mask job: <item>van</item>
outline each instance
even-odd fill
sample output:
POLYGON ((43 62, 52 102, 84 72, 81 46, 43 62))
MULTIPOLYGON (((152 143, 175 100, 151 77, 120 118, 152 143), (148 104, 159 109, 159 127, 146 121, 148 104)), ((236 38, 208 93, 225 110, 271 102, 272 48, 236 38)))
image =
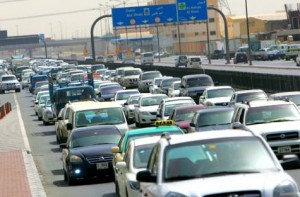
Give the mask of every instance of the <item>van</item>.
POLYGON ((188 67, 197 68, 199 68, 200 67, 202 62, 201 63, 201 58, 198 56, 192 56, 188 57, 188 67))
POLYGON ((154 56, 152 52, 144 52, 146 53, 141 53, 140 59, 141 63, 141 65, 148 65, 146 64, 150 65, 153 65, 154 61, 154 56))

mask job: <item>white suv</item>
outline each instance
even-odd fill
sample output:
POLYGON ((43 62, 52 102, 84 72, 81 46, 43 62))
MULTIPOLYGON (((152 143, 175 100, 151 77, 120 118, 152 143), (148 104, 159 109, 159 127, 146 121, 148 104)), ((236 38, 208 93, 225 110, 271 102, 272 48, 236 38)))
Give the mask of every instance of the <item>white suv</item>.
POLYGON ((155 197, 160 196, 170 197, 173 196, 183 197, 194 196, 213 197, 218 196, 233 197, 242 196, 299 196, 299 192, 297 184, 290 175, 285 172, 274 154, 262 137, 249 131, 238 129, 224 130, 194 133, 183 135, 167 135, 166 133, 154 147, 148 161, 147 169, 137 173, 137 179, 140 183, 140 191, 141 196, 155 197))

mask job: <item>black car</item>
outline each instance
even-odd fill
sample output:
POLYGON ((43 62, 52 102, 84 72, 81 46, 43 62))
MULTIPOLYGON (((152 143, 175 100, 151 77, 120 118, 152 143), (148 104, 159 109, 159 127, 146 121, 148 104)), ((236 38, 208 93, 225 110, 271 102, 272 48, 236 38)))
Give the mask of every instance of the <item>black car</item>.
POLYGON ((247 53, 243 52, 236 52, 233 60, 233 63, 236 64, 241 62, 246 63, 248 62, 248 58, 247 53))
POLYGON ((66 142, 68 143, 60 144, 60 147, 63 148, 62 155, 63 166, 64 176, 64 180, 68 182, 69 186, 75 183, 79 180, 83 180, 89 178, 94 178, 98 177, 103 179, 103 178, 108 176, 113 177, 113 167, 112 165, 113 155, 111 151, 112 147, 116 146, 121 138, 121 134, 117 127, 112 125, 100 125, 96 126, 92 126, 74 129, 66 142))

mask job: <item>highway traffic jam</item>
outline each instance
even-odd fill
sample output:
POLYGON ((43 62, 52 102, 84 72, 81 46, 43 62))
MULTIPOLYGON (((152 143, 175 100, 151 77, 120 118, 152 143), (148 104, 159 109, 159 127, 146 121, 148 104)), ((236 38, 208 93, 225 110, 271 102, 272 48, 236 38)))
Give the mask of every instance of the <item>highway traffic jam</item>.
POLYGON ((246 196, 261 196, 288 197, 300 196, 297 183, 284 169, 299 168, 300 144, 300 109, 300 92, 282 92, 269 95, 261 89, 237 90, 225 84, 220 84, 207 74, 186 75, 181 77, 165 76, 158 70, 147 71, 125 64, 115 70, 108 69, 104 63, 77 65, 60 60, 44 59, 14 59, 11 64, 4 64, 0 69, 0 95, 12 90, 19 94, 24 91, 32 95, 32 110, 39 121, 44 125, 54 125, 56 141, 61 155, 61 167, 66 184, 78 187, 90 179, 114 183, 115 194, 122 197, 147 196, 183 197, 188 196, 225 196, 229 197, 246 196))

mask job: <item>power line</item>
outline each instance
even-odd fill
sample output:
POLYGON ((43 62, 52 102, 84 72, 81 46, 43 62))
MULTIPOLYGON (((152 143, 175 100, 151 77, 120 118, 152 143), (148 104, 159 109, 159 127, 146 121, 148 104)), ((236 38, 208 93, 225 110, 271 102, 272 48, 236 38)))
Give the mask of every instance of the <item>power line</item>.
POLYGON ((0 21, 8 21, 23 20, 36 18, 45 17, 61 15, 70 14, 85 12, 94 11, 99 9, 97 8, 91 8, 91 9, 75 10, 74 11, 62 12, 53 13, 37 15, 29 16, 25 16, 12 18, 8 18, 0 19, 0 21))

